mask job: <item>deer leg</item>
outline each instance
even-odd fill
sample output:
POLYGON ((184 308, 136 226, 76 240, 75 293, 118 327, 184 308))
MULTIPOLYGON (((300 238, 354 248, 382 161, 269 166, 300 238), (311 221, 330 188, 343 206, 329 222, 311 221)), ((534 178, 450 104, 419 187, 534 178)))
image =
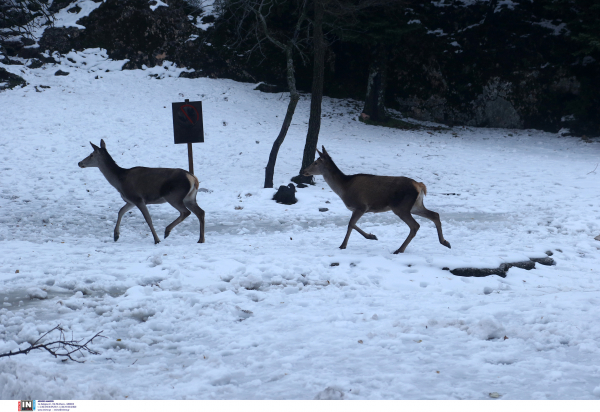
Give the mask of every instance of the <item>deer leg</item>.
POLYGON ((118 213, 118 217, 116 225, 114 231, 114 239, 115 243, 119 238, 120 232, 120 226, 123 215, 133 207, 134 205, 130 203, 125 203, 127 204, 123 206, 118 213))
POLYGON ((196 202, 195 198, 185 198, 184 203, 187 208, 196 215, 199 220, 200 224, 200 238, 198 243, 205 243, 204 231, 205 227, 205 214, 204 210, 199 207, 196 202))
POLYGON ((356 223, 365 212, 361 210, 354 210, 352 214, 351 218, 349 222, 347 232, 342 244, 339 248, 341 249, 345 249, 347 245, 352 229, 356 228, 356 223))
POLYGON ((417 231, 419 230, 420 226, 412 216, 411 211, 421 205, 419 194, 415 192, 403 196, 396 204, 392 204, 391 207, 392 211, 409 226, 410 232, 406 239, 403 243, 400 248, 395 251, 394 254, 403 253, 408 245, 416 235, 417 231))
POLYGON ((378 239, 375 235, 371 234, 365 232, 361 229, 355 224, 353 227, 353 229, 354 229, 360 233, 361 235, 367 239, 372 240, 378 240, 378 239))
POLYGON ((146 206, 143 202, 136 203, 136 205, 139 208, 151 230, 152 234, 153 235, 155 244, 156 244, 160 243, 160 239, 159 239, 153 226, 151 217, 148 210, 146 206))
POLYGON ((170 224, 169 224, 165 230, 164 238, 166 239, 169 235, 173 228, 187 218, 191 213, 186 207, 183 202, 181 198, 177 199, 179 200, 166 198, 167 201, 176 209, 180 212, 180 216, 176 219, 170 224))
POLYGON ((394 212, 410 227, 410 232, 408 236, 404 242, 399 249, 394 252, 394 254, 403 253, 408 245, 412 240, 415 236, 420 227, 420 226, 412 216, 408 213, 401 214, 394 212))
POLYGON ((437 230, 439 242, 446 247, 451 248, 450 243, 446 240, 444 238, 442 230, 441 222, 439 218, 439 214, 424 208, 424 207, 418 209, 412 208, 411 213, 428 219, 432 221, 435 225, 437 230))

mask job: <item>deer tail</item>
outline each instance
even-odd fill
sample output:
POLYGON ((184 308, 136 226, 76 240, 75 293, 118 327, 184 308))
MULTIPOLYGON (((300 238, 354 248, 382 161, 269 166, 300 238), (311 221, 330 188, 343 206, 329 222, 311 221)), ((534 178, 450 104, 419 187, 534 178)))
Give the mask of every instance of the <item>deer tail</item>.
POLYGON ((421 182, 418 182, 414 181, 413 183, 416 189, 419 193, 420 194, 427 195, 427 189, 425 184, 421 182))
POLYGON ((189 173, 187 173, 186 178, 187 176, 189 183, 190 181, 190 189, 188 193, 188 197, 192 192, 196 193, 199 187, 199 182, 197 178, 193 175, 189 173))

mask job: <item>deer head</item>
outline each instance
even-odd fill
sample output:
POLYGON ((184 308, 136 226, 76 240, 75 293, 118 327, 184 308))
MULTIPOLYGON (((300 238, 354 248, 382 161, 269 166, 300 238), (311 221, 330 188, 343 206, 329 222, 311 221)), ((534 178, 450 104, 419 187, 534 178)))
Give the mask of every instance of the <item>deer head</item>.
POLYGON ((99 167, 104 157, 106 157, 108 154, 105 143, 103 139, 101 139, 101 146, 99 147, 90 142, 91 145, 94 150, 90 155, 78 163, 79 167, 83 168, 90 167, 99 167))
POLYGON ((328 168, 330 167, 333 162, 331 158, 326 151, 323 145, 322 148, 323 152, 319 152, 318 149, 316 150, 319 156, 313 163, 305 168, 302 172, 303 176, 323 175, 328 168))

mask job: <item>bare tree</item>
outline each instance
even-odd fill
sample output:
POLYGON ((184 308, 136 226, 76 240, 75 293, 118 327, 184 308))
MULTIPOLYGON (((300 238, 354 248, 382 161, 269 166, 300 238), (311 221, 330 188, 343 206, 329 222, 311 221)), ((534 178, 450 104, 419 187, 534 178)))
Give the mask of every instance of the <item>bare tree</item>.
MULTIPOLYGON (((290 92, 290 100, 287 112, 279 134, 273 145, 265 172, 265 188, 273 187, 274 168, 279 149, 288 131, 299 97, 295 84, 294 53, 298 53, 304 62, 307 43, 312 39, 313 51, 313 66, 312 89, 309 124, 300 171, 314 162, 321 122, 324 74, 324 57, 327 46, 325 26, 332 32, 350 29, 357 31, 360 13, 368 8, 404 1, 401 0, 312 0, 312 13, 309 12, 308 0, 302 0, 298 3, 281 0, 221 0, 220 9, 230 13, 236 32, 236 49, 251 40, 252 46, 248 51, 249 55, 257 50, 264 54, 264 43, 270 43, 285 53, 288 85, 290 92), (283 8, 297 17, 293 32, 269 27, 269 22, 274 22, 283 8), (295 4, 295 9, 290 10, 290 4, 295 4), (306 36, 300 36, 301 32, 306 32, 306 36)), ((300 174, 291 180, 298 183, 313 183, 313 177, 300 174)))
POLYGON ((298 175, 291 180, 297 183, 308 183, 313 184, 315 179, 311 176, 306 176, 301 173, 302 170, 313 163, 319 135, 321 122, 321 110, 323 93, 324 63, 325 45, 323 31, 324 5, 323 0, 313 0, 314 9, 313 36, 314 51, 313 56, 313 72, 309 123, 301 167, 298 175))
MULTIPOLYGON (((273 145, 265 171, 265 177, 264 188, 273 188, 273 178, 275 165, 279 149, 285 138, 293 117, 299 99, 299 95, 296 88, 295 71, 293 55, 298 43, 299 35, 303 24, 306 19, 306 0, 303 0, 300 7, 301 11, 298 18, 293 35, 286 44, 281 43, 271 36, 268 37, 270 41, 285 52, 286 58, 287 82, 290 94, 290 99, 286 113, 286 115, 279 134, 273 145)), ((260 18, 265 35, 269 33, 266 21, 261 13, 260 18)))
MULTIPOLYGON (((314 162, 321 122, 324 72, 324 56, 327 45, 326 38, 322 27, 327 26, 330 32, 352 30, 356 33, 360 31, 357 27, 361 13, 370 8, 383 5, 400 3, 404 0, 313 0, 314 11, 313 30, 313 75, 311 105, 309 124, 300 171, 292 180, 297 183, 314 183, 314 177, 302 175, 301 171, 314 162)), ((385 90, 385 77, 382 82, 385 90)))
POLYGON ((87 346, 97 338, 102 338, 106 337, 101 335, 102 331, 96 333, 93 337, 82 343, 83 339, 79 340, 67 339, 65 335, 65 331, 59 324, 57 326, 45 333, 27 348, 13 352, 11 351, 7 353, 0 354, 0 358, 4 357, 8 357, 21 354, 27 354, 33 350, 45 350, 56 358, 61 357, 80 363, 84 363, 72 357, 76 352, 81 353, 86 352, 93 355, 99 354, 98 352, 91 349, 87 346), (60 336, 58 340, 47 343, 42 343, 43 338, 55 331, 59 331, 60 336))
POLYGON ((23 36, 32 39, 35 37, 35 30, 46 25, 52 26, 54 22, 54 17, 49 9, 51 3, 41 0, 0 0, 0 41, 6 41, 15 36, 23 36))
POLYGON ((284 120, 278 136, 273 144, 265 171, 264 188, 272 188, 275 166, 279 149, 287 134, 300 96, 297 90, 296 85, 294 56, 296 52, 302 59, 306 58, 304 48, 306 41, 300 34, 308 23, 307 12, 307 0, 301 0, 295 4, 294 15, 298 16, 292 31, 270 28, 268 22, 275 10, 290 2, 283 0, 223 0, 221 4, 221 8, 228 11, 235 23, 236 37, 236 45, 237 49, 243 44, 251 43, 251 47, 248 51, 249 55, 257 51, 264 54, 263 46, 265 42, 272 44, 284 53, 286 61, 286 75, 287 83, 290 94, 290 99, 284 120))

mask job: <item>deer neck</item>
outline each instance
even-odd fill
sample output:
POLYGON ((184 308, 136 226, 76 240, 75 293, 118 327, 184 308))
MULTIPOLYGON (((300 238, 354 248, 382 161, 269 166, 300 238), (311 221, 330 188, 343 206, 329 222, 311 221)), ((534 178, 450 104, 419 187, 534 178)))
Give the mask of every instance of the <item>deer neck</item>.
POLYGON ((99 168, 101 172, 110 184, 114 187, 120 192, 121 190, 121 186, 122 178, 126 169, 120 168, 107 152, 107 157, 100 163, 99 168))
POLYGON ((335 193, 342 198, 346 191, 346 185, 348 178, 331 160, 331 167, 328 167, 323 174, 323 177, 326 182, 335 193))

